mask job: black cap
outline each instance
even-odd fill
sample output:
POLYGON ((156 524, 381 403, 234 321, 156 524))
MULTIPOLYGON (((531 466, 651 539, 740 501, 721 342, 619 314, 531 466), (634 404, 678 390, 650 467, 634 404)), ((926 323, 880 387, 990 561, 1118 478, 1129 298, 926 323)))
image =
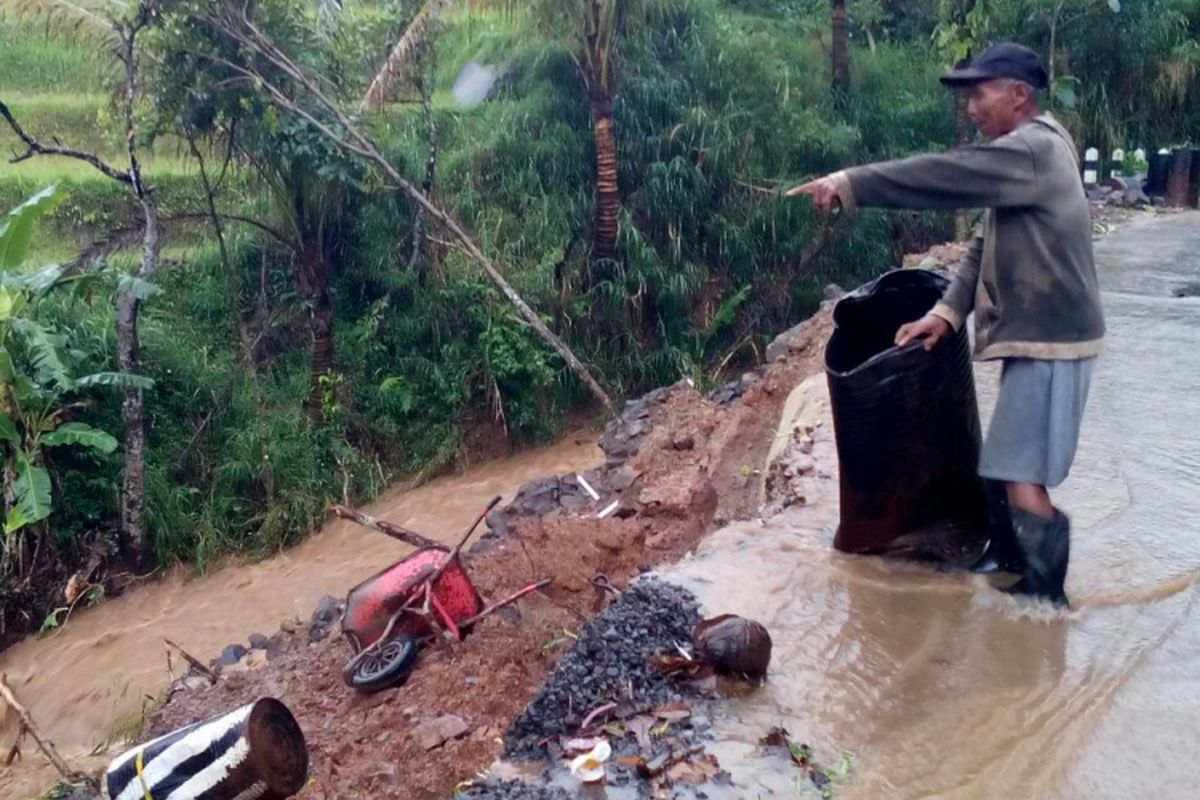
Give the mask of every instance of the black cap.
POLYGON ((1022 81, 1040 90, 1048 87, 1047 73, 1038 54, 1029 48, 1008 41, 989 46, 967 65, 944 75, 940 79, 943 84, 953 87, 959 87, 997 78, 1007 78, 1022 81))

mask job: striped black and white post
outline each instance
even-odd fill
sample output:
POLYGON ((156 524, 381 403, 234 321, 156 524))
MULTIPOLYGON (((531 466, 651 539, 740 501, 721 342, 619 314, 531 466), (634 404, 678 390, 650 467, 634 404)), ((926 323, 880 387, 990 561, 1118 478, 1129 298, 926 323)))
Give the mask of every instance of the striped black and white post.
POLYGON ((1120 148, 1115 148, 1112 153, 1110 160, 1110 177, 1114 178, 1123 177, 1124 164, 1125 154, 1124 150, 1120 148))
POLYGON ((1098 184, 1099 174, 1099 153, 1098 149, 1094 147, 1090 147, 1085 152, 1083 172, 1083 180, 1085 187, 1089 188, 1094 187, 1098 184))
POLYGON ((106 796, 112 800, 280 800, 293 796, 304 787, 308 769, 308 753, 303 734, 292 714, 282 702, 273 698, 264 698, 225 714, 178 730, 127 751, 110 763, 105 776, 106 796))

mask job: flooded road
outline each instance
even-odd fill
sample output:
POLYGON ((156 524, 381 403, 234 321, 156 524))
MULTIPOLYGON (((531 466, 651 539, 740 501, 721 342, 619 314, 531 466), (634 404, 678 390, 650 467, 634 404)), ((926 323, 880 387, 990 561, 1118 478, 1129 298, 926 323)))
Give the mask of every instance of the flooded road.
MULTIPOLYGON (((75 766, 85 768, 105 764, 113 754, 88 759, 87 754, 110 739, 121 739, 139 730, 143 711, 186 666, 176 657, 170 673, 163 638, 167 636, 204 661, 216 657, 227 643, 243 642, 250 633, 274 634, 282 621, 295 616, 307 621, 321 595, 344 596, 348 589, 412 549, 406 545, 348 522, 334 521, 297 547, 257 564, 233 566, 190 580, 182 570, 94 608, 76 612, 61 631, 41 639, 27 639, 0 655, 0 667, 44 731, 75 766)), ((520 485, 535 478, 581 470, 603 461, 596 434, 580 431, 555 444, 475 466, 461 474, 447 475, 411 491, 389 493, 364 510, 375 516, 408 527, 442 541, 454 543, 490 498, 498 494, 509 500, 520 485)), ((0 799, 36 798, 55 778, 31 742, 26 742, 25 761, 6 771, 0 766, 0 799)), ((6 753, 16 729, 16 717, 0 718, 0 750, 6 753)))
MULTIPOLYGON (((816 437, 816 472, 806 488, 808 504, 761 522, 738 523, 711 536, 694 557, 665 573, 698 593, 708 612, 736 611, 766 623, 776 643, 768 686, 744 699, 733 701, 716 727, 721 765, 733 773, 735 786, 720 797, 798 796, 796 768, 758 756, 754 743, 772 726, 783 725, 827 767, 853 756, 852 776, 833 789, 837 798, 1124 798, 1151 795, 1162 800, 1200 796, 1200 587, 1200 299, 1171 297, 1173 289, 1200 279, 1200 214, 1166 217, 1139 217, 1096 245, 1109 331, 1107 349, 1097 367, 1074 472, 1053 497, 1074 519, 1072 560, 1066 588, 1074 606, 1069 613, 1034 607, 994 591, 981 576, 955 575, 834 553, 830 546, 837 517, 836 467, 822 377, 800 388, 781 430, 791 431, 791 415, 823 424, 816 437)), ((984 421, 994 398, 996 370, 985 366, 977 373, 984 421)))

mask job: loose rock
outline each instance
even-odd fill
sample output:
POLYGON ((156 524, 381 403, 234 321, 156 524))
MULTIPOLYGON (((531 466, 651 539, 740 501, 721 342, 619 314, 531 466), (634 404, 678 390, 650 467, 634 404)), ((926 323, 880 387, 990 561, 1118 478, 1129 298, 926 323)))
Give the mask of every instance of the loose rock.
POLYGON ((628 465, 623 465, 612 472, 609 481, 609 486, 615 491, 619 492, 629 488, 638 478, 638 472, 628 465))
MULTIPOLYGON (((521 486, 510 503, 488 515, 485 521, 489 529, 485 538, 492 540, 507 536, 512 523, 521 517, 540 517, 564 509, 578 509, 586 506, 594 500, 580 484, 575 474, 537 479, 521 486)), ((601 478, 592 475, 588 483, 604 485, 601 478)))
POLYGON ((217 668, 225 668, 234 665, 245 656, 248 652, 246 648, 240 644, 235 643, 226 646, 212 665, 217 668))
POLYGON ((432 750, 449 740, 457 738, 467 733, 471 729, 462 718, 454 715, 444 715, 420 724, 413 731, 413 736, 424 750, 432 750))
POLYGON ((267 650, 256 649, 250 651, 235 663, 224 667, 221 671, 226 674, 230 673, 241 672, 258 669, 266 665, 269 660, 267 650))
POLYGON ((345 608, 344 603, 329 595, 324 595, 320 599, 316 608, 311 616, 308 637, 310 643, 320 641, 328 636, 333 626, 340 620, 345 608))

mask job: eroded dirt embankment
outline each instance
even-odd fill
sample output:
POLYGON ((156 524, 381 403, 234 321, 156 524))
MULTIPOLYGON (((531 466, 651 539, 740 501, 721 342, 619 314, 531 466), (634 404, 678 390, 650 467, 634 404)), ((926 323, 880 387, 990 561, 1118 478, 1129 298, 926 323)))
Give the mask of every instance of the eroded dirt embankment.
POLYGON ((504 534, 490 537, 469 556, 469 573, 486 598, 500 598, 541 577, 554 579, 546 593, 525 598, 511 611, 486 619, 459 645, 430 647, 404 687, 362 697, 343 684, 340 673, 350 649, 335 633, 321 638, 309 625, 289 624, 271 641, 272 660, 259 668, 232 667, 214 687, 192 681, 151 718, 151 733, 159 733, 207 717, 261 696, 277 696, 292 709, 306 735, 311 754, 311 784, 303 796, 314 798, 386 796, 440 799, 493 762, 509 724, 529 702, 581 627, 608 599, 589 579, 603 573, 620 589, 643 570, 672 561, 689 551, 712 527, 757 513, 763 499, 762 465, 771 446, 784 401, 798 381, 817 371, 830 327, 828 308, 778 339, 772 350, 774 360, 720 395, 722 406, 682 382, 631 403, 603 439, 609 461, 584 475, 601 496, 599 502, 580 494, 571 476, 550 487, 555 502, 572 506, 538 516, 519 514, 526 497, 497 525, 504 534), (618 509, 603 519, 596 515, 616 500, 618 509))

